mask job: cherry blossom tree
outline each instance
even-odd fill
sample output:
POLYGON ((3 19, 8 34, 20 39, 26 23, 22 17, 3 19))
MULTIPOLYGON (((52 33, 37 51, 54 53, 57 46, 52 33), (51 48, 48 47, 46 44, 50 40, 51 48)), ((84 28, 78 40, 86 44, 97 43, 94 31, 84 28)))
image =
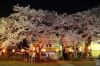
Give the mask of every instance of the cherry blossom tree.
POLYGON ((13 44, 17 44, 24 39, 26 39, 28 42, 29 46, 31 46, 35 44, 35 43, 41 48, 49 42, 48 40, 50 36, 50 35, 54 35, 62 39, 58 41, 60 42, 60 43, 63 47, 71 45, 76 46, 77 44, 80 45, 80 42, 83 41, 85 46, 85 53, 87 57, 88 50, 87 50, 90 45, 92 40, 94 39, 95 35, 96 32, 100 32, 100 12, 100 8, 94 8, 90 10, 85 11, 76 13, 77 14, 72 14, 68 15, 65 13, 60 15, 59 16, 57 12, 54 12, 46 11, 39 9, 40 10, 30 9, 30 6, 24 7, 19 7, 19 5, 17 5, 13 7, 14 12, 10 16, 3 18, 0 19, 0 42, 2 42, 1 48, 11 46, 13 44))

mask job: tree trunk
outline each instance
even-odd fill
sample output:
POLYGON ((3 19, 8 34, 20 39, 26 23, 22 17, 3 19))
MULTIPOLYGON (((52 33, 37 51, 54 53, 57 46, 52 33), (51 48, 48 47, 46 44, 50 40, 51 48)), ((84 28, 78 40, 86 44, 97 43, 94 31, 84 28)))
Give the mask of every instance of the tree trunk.
POLYGON ((88 37, 86 41, 84 50, 85 52, 84 53, 84 57, 87 59, 89 57, 89 53, 90 49, 89 47, 91 44, 92 39, 92 35, 88 36, 88 37))
POLYGON ((88 59, 88 53, 89 51, 88 46, 85 45, 84 52, 85 50, 84 54, 84 58, 87 59, 88 59))
POLYGON ((40 55, 41 51, 39 50, 41 50, 39 46, 37 46, 38 48, 36 51, 36 61, 39 62, 40 62, 40 55))
POLYGON ((77 57, 77 53, 76 46, 74 46, 74 53, 73 51, 74 55, 73 59, 76 59, 77 57))

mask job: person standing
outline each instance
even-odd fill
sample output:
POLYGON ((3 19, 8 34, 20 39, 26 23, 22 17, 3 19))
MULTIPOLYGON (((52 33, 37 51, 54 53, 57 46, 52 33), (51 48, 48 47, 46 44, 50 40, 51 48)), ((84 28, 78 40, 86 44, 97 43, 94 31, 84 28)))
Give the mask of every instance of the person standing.
POLYGON ((36 52, 33 52, 32 55, 32 62, 36 63, 35 62, 36 52))

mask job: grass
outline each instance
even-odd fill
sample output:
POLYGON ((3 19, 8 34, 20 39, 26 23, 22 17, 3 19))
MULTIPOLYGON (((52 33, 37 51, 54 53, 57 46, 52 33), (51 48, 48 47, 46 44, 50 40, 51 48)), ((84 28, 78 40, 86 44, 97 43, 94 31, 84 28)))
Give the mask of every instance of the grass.
POLYGON ((51 65, 55 66, 59 66, 59 64, 55 63, 30 63, 19 61, 0 61, 0 66, 53 66, 51 65))
POLYGON ((89 61, 85 60, 87 61, 73 61, 75 62, 71 61, 70 63, 75 65, 76 66, 96 66, 96 65, 95 61, 89 61))
POLYGON ((21 61, 0 61, 0 66, 95 66, 95 61, 58 61, 54 63, 28 63, 21 61))

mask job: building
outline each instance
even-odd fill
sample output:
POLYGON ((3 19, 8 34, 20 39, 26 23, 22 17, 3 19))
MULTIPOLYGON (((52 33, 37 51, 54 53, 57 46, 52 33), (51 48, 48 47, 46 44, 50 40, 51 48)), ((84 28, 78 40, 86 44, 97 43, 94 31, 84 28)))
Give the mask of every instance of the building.
POLYGON ((44 53, 46 54, 47 58, 53 60, 57 60, 61 58, 62 56, 62 47, 59 41, 60 41, 60 38, 54 35, 50 35, 48 44, 46 44, 48 45, 44 47, 45 51, 44 53))
POLYGON ((91 47, 90 45, 92 55, 94 58, 98 58, 100 54, 100 34, 98 34, 97 37, 97 39, 92 41, 91 43, 91 47))

